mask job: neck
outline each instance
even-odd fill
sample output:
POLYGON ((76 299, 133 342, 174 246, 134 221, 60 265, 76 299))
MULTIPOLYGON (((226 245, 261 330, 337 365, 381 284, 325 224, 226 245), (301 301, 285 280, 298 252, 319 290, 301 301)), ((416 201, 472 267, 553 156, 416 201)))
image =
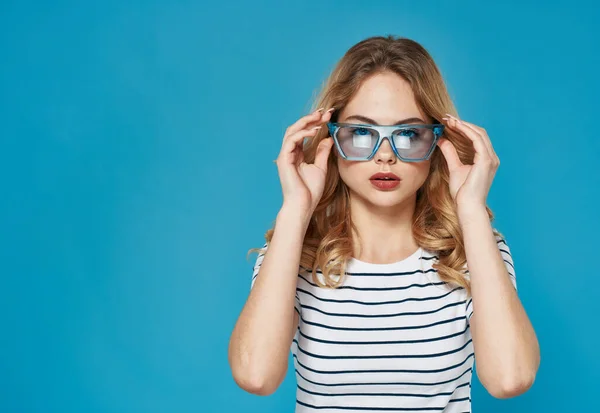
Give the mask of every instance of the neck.
POLYGON ((365 262, 385 264, 400 261, 415 252, 418 247, 414 239, 412 228, 412 221, 416 203, 416 193, 400 204, 392 206, 376 206, 350 194, 351 218, 356 228, 357 233, 353 233, 354 251, 354 257, 365 262))

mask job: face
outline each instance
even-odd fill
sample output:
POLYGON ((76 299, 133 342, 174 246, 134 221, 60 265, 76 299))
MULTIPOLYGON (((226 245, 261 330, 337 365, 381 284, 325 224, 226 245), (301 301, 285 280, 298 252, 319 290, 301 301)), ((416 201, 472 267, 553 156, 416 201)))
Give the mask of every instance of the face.
MULTIPOLYGON (((340 176, 349 189, 353 202, 358 201, 378 207, 397 207, 415 199, 417 190, 423 185, 429 173, 430 160, 418 162, 404 162, 397 158, 388 139, 384 139, 374 157, 368 161, 349 161, 337 155, 337 162, 340 176), (375 186, 370 179, 376 172, 392 172, 400 178, 400 183, 394 189, 381 189, 375 186)), ((379 73, 365 80, 355 95, 339 114, 337 122, 385 125, 395 125, 403 123, 414 123, 431 124, 433 119, 424 115, 417 105, 412 89, 404 79, 392 72, 379 73)))

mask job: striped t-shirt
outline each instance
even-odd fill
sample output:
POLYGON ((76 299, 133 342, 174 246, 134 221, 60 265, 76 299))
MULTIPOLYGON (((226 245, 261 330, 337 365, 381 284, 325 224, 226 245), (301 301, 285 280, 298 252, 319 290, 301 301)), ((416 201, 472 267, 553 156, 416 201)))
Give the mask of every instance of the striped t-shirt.
MULTIPOLYGON (((438 257, 420 247, 415 253, 401 261, 387 264, 368 263, 352 258, 348 263, 344 284, 336 289, 321 288, 313 282, 310 275, 298 274, 295 307, 299 315, 299 325, 291 346, 297 383, 296 398, 296 413, 315 412, 448 412, 471 412, 471 382, 474 359, 474 351, 469 323, 473 310, 472 299, 467 297, 465 289, 442 282, 432 265, 438 257)), ((509 247, 501 237, 496 236, 497 243, 513 284, 516 290, 515 273, 509 247)), ((255 262, 251 286, 253 286, 264 256, 260 253, 255 262)))

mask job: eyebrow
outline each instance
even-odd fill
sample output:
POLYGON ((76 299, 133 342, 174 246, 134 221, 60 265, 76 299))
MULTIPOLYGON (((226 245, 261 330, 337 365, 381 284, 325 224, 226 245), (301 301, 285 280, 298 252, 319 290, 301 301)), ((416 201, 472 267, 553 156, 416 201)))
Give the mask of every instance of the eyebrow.
MULTIPOLYGON (((380 125, 375 121, 367 117, 360 115, 352 115, 348 117, 347 117, 345 121, 347 121, 351 119, 354 119, 362 121, 371 124, 376 125, 380 125)), ((419 123, 419 122, 424 124, 427 123, 423 120, 417 117, 413 117, 401 120, 400 120, 394 123, 393 125, 397 125, 404 124, 412 122, 413 123, 419 123)))

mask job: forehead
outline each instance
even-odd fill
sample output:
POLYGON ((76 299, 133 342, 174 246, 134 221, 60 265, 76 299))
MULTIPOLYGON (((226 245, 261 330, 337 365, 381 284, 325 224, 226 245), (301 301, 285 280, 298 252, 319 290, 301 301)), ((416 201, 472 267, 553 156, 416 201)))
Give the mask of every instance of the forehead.
POLYGON ((377 121, 380 124, 390 124, 400 119, 412 117, 419 117, 423 118, 424 115, 418 106, 413 92, 409 83, 397 74, 390 72, 386 72, 373 75, 366 79, 361 85, 355 94, 344 108, 340 114, 340 119, 346 116, 355 115, 360 115, 365 116, 377 121))

